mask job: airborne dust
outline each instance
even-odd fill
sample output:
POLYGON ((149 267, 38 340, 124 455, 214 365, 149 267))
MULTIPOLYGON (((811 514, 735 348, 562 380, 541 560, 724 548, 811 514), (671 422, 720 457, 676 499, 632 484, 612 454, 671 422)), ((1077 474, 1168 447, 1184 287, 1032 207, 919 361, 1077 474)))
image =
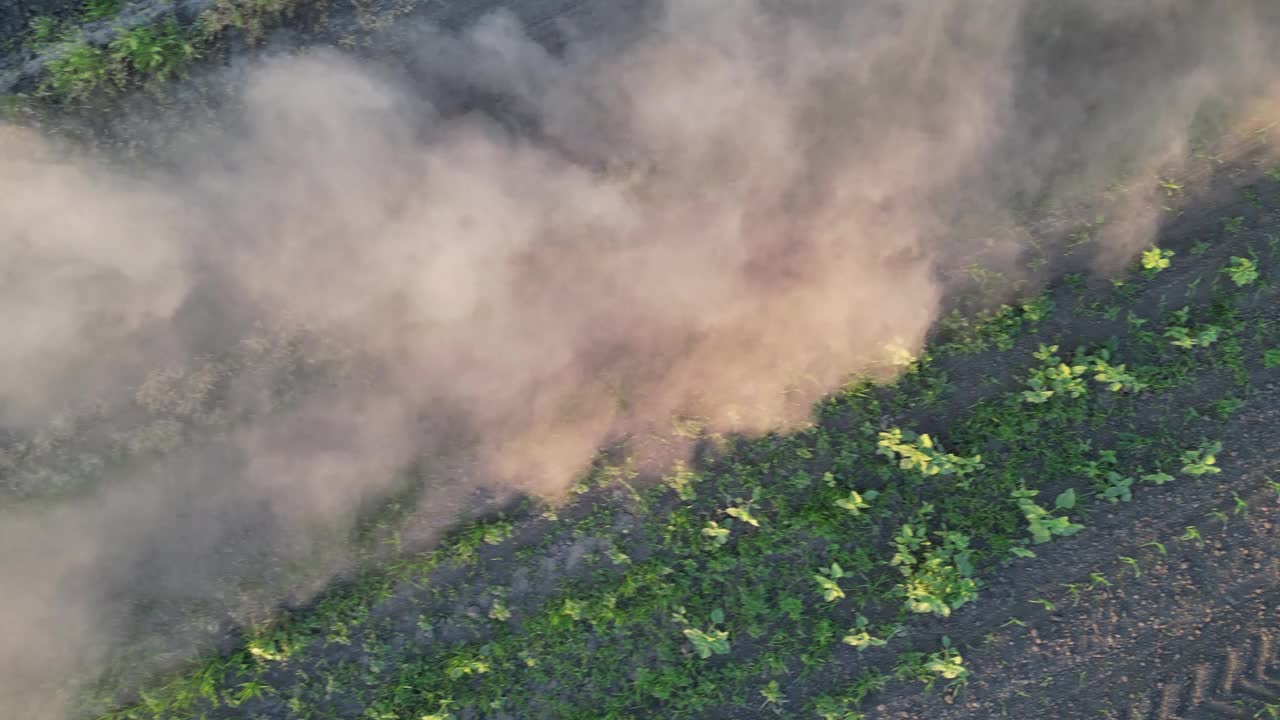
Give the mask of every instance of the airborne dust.
MULTIPOLYGON (((1123 177, 1139 187, 1186 153, 1197 134, 1260 96, 1277 76, 1280 6, 1268 2, 1190 3, 1171 0, 861 0, 668 0, 619 37, 578 27, 554 53, 528 36, 511 16, 492 15, 460 35, 409 24, 393 29, 402 52, 364 59, 325 49, 272 54, 253 61, 218 116, 144 168, 116 164, 29 129, 0 126, 0 504, 0 716, 45 719, 64 715, 65 680, 112 669, 166 668, 225 625, 251 621, 279 602, 304 600, 354 561, 350 540, 363 508, 403 486, 406 471, 431 478, 405 515, 417 541, 426 542, 475 501, 523 492, 556 498, 605 445, 625 436, 662 436, 676 416, 701 418, 712 430, 758 432, 804 421, 812 401, 859 373, 889 373, 902 351, 918 351, 950 288, 947 280, 972 261, 1027 279, 1028 215, 1123 177), (486 99, 458 105, 458 87, 486 99)), ((1131 259, 1160 221, 1146 193, 1129 194, 1094 240, 1100 272, 1131 259)))

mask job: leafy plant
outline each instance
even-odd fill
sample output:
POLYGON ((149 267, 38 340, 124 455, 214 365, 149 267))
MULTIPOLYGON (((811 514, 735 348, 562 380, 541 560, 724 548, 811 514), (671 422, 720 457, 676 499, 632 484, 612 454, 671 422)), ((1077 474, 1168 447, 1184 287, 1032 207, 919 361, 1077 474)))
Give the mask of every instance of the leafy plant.
POLYGON ((927 689, 931 689, 939 678, 961 683, 966 682, 970 672, 963 666, 963 658, 952 646, 949 637, 943 636, 941 649, 927 655, 919 652, 904 653, 899 659, 895 672, 899 679, 920 681, 924 683, 927 689))
POLYGON ((892 541, 896 549, 890 564, 897 567, 905 578, 896 588, 896 592, 904 598, 907 608, 913 612, 937 614, 944 617, 977 597, 978 583, 973 577, 972 554, 967 536, 957 532, 941 532, 936 534, 941 542, 936 545, 928 539, 928 532, 921 526, 905 524, 892 541))
POLYGON ((706 631, 695 628, 684 628, 683 633, 690 642, 699 658, 707 659, 714 655, 721 655, 728 654, 730 650, 727 631, 713 629, 706 631))
POLYGON ((1280 348, 1275 348, 1266 350, 1263 353, 1263 362, 1264 368, 1269 369, 1280 367, 1280 348))
POLYGON ((983 468, 980 454, 966 458, 944 452, 928 434, 920 434, 895 428, 879 433, 878 453, 897 460, 900 468, 910 470, 915 469, 925 476, 944 475, 965 475, 983 468))
POLYGON ((1107 471, 1103 477, 1096 484, 1098 491, 1098 497, 1110 503, 1122 502, 1128 502, 1132 500, 1132 492, 1133 478, 1124 476, 1114 471, 1107 471))
POLYGON ((1255 282, 1259 277, 1259 273, 1255 260, 1234 256, 1230 258, 1230 265, 1223 269, 1223 273, 1227 274, 1231 281, 1239 287, 1245 287, 1255 282))
POLYGON ((844 598, 845 594, 836 581, 848 576, 838 563, 833 563, 829 568, 822 568, 813 576, 818 585, 825 601, 830 602, 844 598))
POLYGON ((869 647, 885 646, 889 638, 882 638, 872 635, 869 629, 870 622, 863 614, 858 614, 855 619, 855 626, 841 639, 844 643, 860 650, 864 650, 869 647))
POLYGON ((46 76, 41 85, 42 92, 72 100, 84 99, 106 83, 110 76, 110 68, 105 50, 89 45, 82 36, 68 41, 58 50, 58 55, 49 61, 46 67, 46 76))
POLYGON ((1242 231, 1244 227, 1245 219, 1242 215, 1230 218, 1223 218, 1223 230, 1228 234, 1235 235, 1242 231))
POLYGON ((1216 466, 1216 454, 1221 451, 1223 445, 1219 442, 1207 443, 1196 449, 1184 451, 1183 456, 1183 466, 1181 470, 1183 474, 1199 477, 1205 475, 1221 473, 1221 469, 1216 466))
POLYGON ((717 547, 722 546, 728 542, 730 534, 729 528, 721 526, 716 521, 708 521, 705 527, 701 530, 701 534, 712 542, 717 547))
POLYGON ((1040 345, 1039 350, 1032 355, 1042 362, 1042 367, 1033 370, 1026 384, 1031 388, 1021 393, 1025 402, 1036 404, 1047 402, 1052 396, 1061 395, 1077 398, 1085 394, 1087 389, 1082 377, 1088 369, 1086 362, 1078 362, 1074 364, 1066 364, 1056 354, 1058 345, 1040 345))
POLYGON ((144 78, 155 78, 163 80, 176 73, 197 56, 195 45, 187 38, 175 19, 171 17, 163 24, 139 26, 117 37, 109 46, 110 57, 117 66, 144 78))
POLYGON ((1109 390, 1113 392, 1139 392, 1147 388, 1146 384, 1139 381, 1132 373, 1128 372, 1125 364, 1113 365, 1109 364, 1110 354, 1105 348, 1089 358, 1091 362, 1095 380, 1108 386, 1109 390))
POLYGON ((859 493, 851 490, 848 497, 836 500, 834 504, 839 507, 848 511, 853 515, 859 515, 864 510, 870 507, 870 501, 874 500, 880 494, 875 490, 869 490, 864 493, 859 493))
POLYGON ((1152 247, 1142 253, 1141 260, 1141 266, 1148 275, 1153 275, 1171 266, 1171 259, 1174 255, 1174 251, 1156 247, 1152 247))
MULTIPOLYGON (((1049 541, 1054 535, 1068 536, 1079 532, 1084 526, 1070 521, 1068 516, 1056 516, 1033 501, 1040 491, 1025 489, 1012 491, 1011 495, 1026 519, 1034 542, 1038 544, 1049 541)), ((1069 489, 1058 496, 1055 502, 1055 510, 1070 510, 1076 505, 1076 495, 1074 489, 1069 489)))
POLYGON ((1181 326, 1174 326, 1167 329, 1165 335, 1174 346, 1186 349, 1192 349, 1198 347, 1208 347, 1216 343, 1220 336, 1222 331, 1220 327, 1213 325, 1208 325, 1193 333, 1189 328, 1181 326))

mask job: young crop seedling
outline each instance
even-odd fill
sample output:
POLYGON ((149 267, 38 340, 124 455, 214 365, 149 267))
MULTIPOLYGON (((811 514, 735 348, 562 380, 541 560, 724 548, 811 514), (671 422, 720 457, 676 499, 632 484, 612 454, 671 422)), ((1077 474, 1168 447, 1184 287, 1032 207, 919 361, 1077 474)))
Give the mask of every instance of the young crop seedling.
POLYGON ((701 531, 702 535, 710 540, 715 547, 719 547, 724 545, 728 542, 730 534, 730 528, 719 525, 716 521, 708 521, 706 525, 701 531))
POLYGON ((845 597, 844 591, 839 587, 838 580, 849 576, 838 563, 834 563, 828 568, 821 568, 813 577, 817 583, 825 601, 833 602, 845 597))
POLYGON ((862 511, 870 507, 870 501, 874 500, 880 494, 875 490, 869 490, 864 493, 859 493, 855 491, 850 491, 849 496, 835 501, 836 506, 848 511, 852 515, 861 515, 862 511))
POLYGON ((1267 369, 1272 369, 1280 366, 1280 348, 1275 348, 1266 350, 1263 353, 1263 366, 1267 369))
POLYGON ((967 458, 944 452, 928 434, 917 434, 911 431, 893 428, 887 431, 880 432, 877 453, 898 461, 898 467, 908 470, 916 470, 926 476, 966 475, 983 468, 980 455, 975 455, 967 458))
MULTIPOLYGON (((721 655, 728 654, 730 650, 729 636, 727 631, 714 629, 716 625, 721 625, 724 621, 724 614, 722 609, 717 608, 712 611, 710 618, 712 625, 711 629, 705 631, 697 628, 687 627, 683 629, 683 633, 689 641, 698 657, 705 660, 714 655, 721 655)), ((673 619, 682 624, 687 623, 681 608, 676 614, 673 619)))
MULTIPOLYGON (((1039 544, 1049 541, 1054 535, 1063 536, 1073 535, 1083 529, 1083 525, 1072 523, 1067 515, 1057 516, 1035 503, 1033 499, 1040 493, 1035 490, 1023 489, 1014 491, 1010 494, 1028 522, 1028 528, 1035 543, 1039 544)), ((1069 489, 1058 496, 1055 502, 1055 510, 1070 510, 1075 506, 1076 498, 1074 489, 1069 489)), ((1026 556, 1035 556, 1029 551, 1024 551, 1026 556)))
POLYGON ((1098 491, 1097 496, 1110 503, 1122 502, 1128 502, 1132 500, 1132 494, 1131 489, 1134 482, 1132 478, 1123 476, 1114 471, 1108 471, 1094 483, 1098 491))
POLYGON ((1235 216, 1235 217, 1223 219, 1223 231, 1231 236, 1237 234, 1243 230, 1245 222, 1245 218, 1242 216, 1235 216))
POLYGON ((1231 264, 1222 270, 1237 287, 1244 287, 1253 284, 1259 277, 1258 267, 1254 260, 1247 258, 1233 256, 1229 259, 1231 264))
POLYGON ((857 614, 855 620, 855 624, 842 639, 843 643, 864 651, 867 647, 885 646, 896 630, 891 628, 886 637, 875 637, 869 628, 869 620, 861 614, 857 614))
POLYGON ((1086 362, 1067 364, 1054 354, 1059 350, 1057 345, 1048 346, 1042 345, 1032 356, 1042 362, 1042 367, 1034 370, 1026 383, 1031 389, 1021 393, 1025 402, 1037 404, 1046 402, 1055 395, 1077 398, 1085 394, 1087 389, 1082 376, 1089 370, 1086 362))
POLYGON ((1196 477, 1212 474, 1217 474, 1221 472, 1220 468, 1216 466, 1216 454, 1222 450, 1221 442, 1205 443, 1198 449, 1184 451, 1182 473, 1196 477))
POLYGON ((764 702, 760 707, 760 709, 770 708, 776 714, 781 714, 787 701, 784 694, 780 689, 779 684, 777 680, 771 680, 764 688, 760 690, 760 695, 764 698, 764 702))
POLYGON ((952 684, 964 684, 970 674, 963 664, 963 658, 952 646, 949 637, 943 636, 942 647, 937 651, 927 654, 919 652, 902 653, 894 672, 899 679, 923 682, 926 688, 931 690, 938 679, 952 680, 952 684))
POLYGON ((1141 259, 1141 265, 1146 276, 1153 276, 1162 270, 1171 266, 1171 259, 1174 255, 1174 251, 1157 247, 1153 247, 1143 252, 1141 259))
POLYGON ((1188 327, 1178 326, 1172 326, 1166 330, 1165 335, 1174 346, 1185 349, 1193 349, 1199 347, 1209 347, 1218 341, 1222 329, 1214 325, 1206 325, 1194 334, 1188 327))
POLYGON ((972 553, 967 536, 957 532, 937 532, 940 543, 936 545, 928 539, 928 531, 921 525, 905 524, 893 540, 896 551, 889 564, 898 568, 905 578, 894 590, 904 599, 908 610, 919 613, 931 613, 946 617, 954 610, 977 598, 978 582, 973 578, 972 553))
POLYGON ((1109 363, 1111 357, 1109 351, 1104 348, 1095 355, 1089 356, 1095 380, 1106 385, 1111 392, 1125 392, 1136 393, 1146 389, 1147 385, 1141 382, 1131 373, 1127 371, 1125 364, 1113 365, 1109 363))
POLYGON ((1201 534, 1197 527, 1193 526, 1186 526, 1184 533, 1179 539, 1185 541, 1194 541, 1199 545, 1203 544, 1203 539, 1201 534))

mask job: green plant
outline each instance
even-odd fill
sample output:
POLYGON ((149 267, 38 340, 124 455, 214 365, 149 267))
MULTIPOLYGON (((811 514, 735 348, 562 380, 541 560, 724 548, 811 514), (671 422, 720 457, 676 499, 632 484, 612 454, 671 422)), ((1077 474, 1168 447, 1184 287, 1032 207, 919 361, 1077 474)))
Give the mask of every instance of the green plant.
POLYGON ((1122 502, 1128 502, 1132 500, 1132 494, 1131 490, 1134 480, 1130 477, 1125 477, 1114 471, 1107 471, 1095 484, 1098 490, 1098 497, 1110 503, 1122 502))
POLYGON ((764 688, 760 690, 760 694, 764 699, 764 703, 759 707, 762 709, 772 706, 773 711, 780 714, 787 701, 779 686, 778 680, 771 680, 764 688))
POLYGON ((1141 260, 1141 265, 1144 271, 1149 275, 1153 275, 1171 266, 1171 259, 1174 255, 1174 251, 1156 247, 1152 247, 1142 253, 1141 260))
POLYGON ((904 653, 899 659, 895 672, 899 679, 920 681, 924 683, 927 689, 931 689, 938 679, 944 679, 963 684, 970 674, 963 664, 963 658, 952 646, 949 637, 943 636, 942 647, 937 651, 927 654, 918 652, 904 653))
POLYGON ((920 434, 895 428, 879 433, 878 453, 898 461, 898 466, 903 469, 915 469, 925 476, 944 475, 965 475, 983 468, 980 454, 966 458, 944 452, 928 434, 920 434))
POLYGON ((38 47, 54 42, 62 33, 62 25, 56 18, 49 16, 38 16, 31 19, 29 26, 30 30, 29 41, 33 46, 38 47))
POLYGON ((1266 350, 1263 353, 1263 362, 1264 368, 1269 369, 1280 367, 1280 348, 1275 348, 1266 350))
POLYGON ((941 532, 936 534, 941 543, 935 545, 928 537, 928 532, 921 526, 905 524, 892 541, 896 549, 890 564, 898 568, 905 578, 896 588, 897 594, 904 598, 907 608, 913 612, 937 614, 944 617, 977 597, 978 583, 973 577, 972 554, 967 536, 957 532, 941 532))
POLYGON ((855 626, 841 639, 844 643, 860 650, 864 650, 869 647, 885 646, 889 638, 882 638, 872 635, 869 629, 869 620, 861 614, 857 614, 855 620, 855 626))
POLYGON ((117 14, 122 4, 122 0, 85 0, 81 9, 83 21, 93 22, 109 18, 117 14))
POLYGON ((713 655, 725 655, 731 650, 727 631, 711 629, 709 632, 694 628, 684 628, 683 633, 690 642, 699 658, 707 659, 713 655))
POLYGON ((46 67, 46 75, 41 85, 41 91, 46 94, 73 100, 80 100, 86 98, 108 82, 111 73, 106 51, 88 44, 82 36, 65 42, 59 49, 57 56, 50 60, 46 67))
POLYGON ((1222 331, 1220 327, 1212 325, 1203 326, 1198 332, 1193 334, 1190 329, 1182 326, 1173 326, 1166 329, 1165 336, 1171 340, 1171 345, 1189 350, 1198 347, 1208 347, 1216 343, 1220 336, 1222 331))
POLYGON ((178 72, 198 55, 195 45, 185 34, 174 18, 170 17, 164 24, 136 27, 113 40, 109 47, 111 60, 119 67, 142 78, 155 78, 163 80, 178 72))
MULTIPOLYGON (((1035 503, 1033 499, 1040 493, 1036 490, 1023 489, 1014 491, 1010 494, 1026 519, 1034 542, 1038 544, 1049 541, 1054 535, 1065 536, 1073 535, 1083 529, 1083 525, 1072 523, 1067 515, 1057 516, 1035 503)), ((1074 489, 1069 489, 1058 496, 1055 502, 1055 510, 1070 510, 1075 506, 1076 498, 1074 489)))
POLYGON ((863 720, 866 716, 856 709, 856 704, 849 697, 835 697, 827 695, 816 697, 812 708, 820 720, 863 720))
POLYGON ((712 542, 717 547, 722 546, 728 542, 730 534, 730 528, 721 526, 716 521, 708 521, 705 527, 701 530, 701 534, 712 542))
POLYGON ((1167 196, 1172 197, 1181 193, 1184 187, 1183 185, 1178 183, 1172 179, 1161 179, 1159 182, 1159 186, 1164 189, 1167 196))
POLYGON ((817 583, 825 601, 832 602, 845 597, 845 593, 838 585, 837 580, 847 577, 847 573, 842 569, 838 563, 834 563, 828 568, 821 568, 813 577, 817 583))
POLYGON ((1221 473, 1221 469, 1216 466, 1216 454, 1221 451, 1223 445, 1219 442, 1202 444, 1201 448, 1183 451, 1183 466, 1180 471, 1184 474, 1199 477, 1205 475, 1221 473))
POLYGON ((1131 373, 1127 371, 1125 364, 1113 365, 1109 364, 1110 352, 1103 348, 1098 354, 1090 357, 1095 380, 1104 384, 1113 392, 1127 392, 1136 393, 1146 389, 1147 385, 1141 382, 1131 373))
POLYGON ((1082 377, 1088 369, 1087 363, 1082 361, 1071 364, 1064 363, 1056 354, 1058 345, 1040 345, 1039 350, 1032 355, 1042 362, 1042 366, 1032 371, 1031 377, 1026 381, 1031 390, 1023 391, 1022 396, 1025 402, 1037 404, 1046 402, 1055 395, 1077 398, 1085 394, 1087 389, 1082 377))
POLYGON ((1237 234, 1243 230, 1245 222, 1245 218, 1242 215, 1230 218, 1223 218, 1223 230, 1228 234, 1233 235, 1237 234))
POLYGON ((1231 264, 1222 270, 1238 287, 1248 286, 1256 281, 1259 277, 1259 272, 1255 261, 1248 258, 1233 256, 1229 259, 1231 264))
POLYGON ((859 493, 855 491, 850 491, 849 496, 835 501, 836 506, 846 510, 853 515, 859 515, 864 510, 870 507, 870 501, 874 500, 880 494, 875 490, 869 490, 864 493, 859 493))

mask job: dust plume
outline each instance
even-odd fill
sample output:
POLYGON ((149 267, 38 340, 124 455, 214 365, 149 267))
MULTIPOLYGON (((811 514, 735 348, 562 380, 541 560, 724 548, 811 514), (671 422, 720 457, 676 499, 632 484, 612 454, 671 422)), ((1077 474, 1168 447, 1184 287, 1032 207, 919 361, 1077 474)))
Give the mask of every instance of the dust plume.
MULTIPOLYGON (((1194 5, 1165 0, 746 1, 669 0, 621 36, 570 27, 554 51, 505 14, 491 15, 459 35, 416 24, 394 28, 369 58, 313 49, 257 60, 212 127, 194 129, 153 169, 123 169, 17 127, 0 134, 0 317, 9 335, 0 354, 0 418, 11 440, 0 453, 0 584, 0 711, 12 718, 58 717, 64 680, 126 664, 155 669, 181 659, 207 635, 260 617, 278 602, 303 600, 356 560, 349 541, 362 509, 400 488, 406 467, 447 456, 418 500, 426 540, 483 488, 555 497, 611 439, 665 432, 674 416, 702 417, 714 430, 759 431, 804 421, 812 401, 855 375, 891 372, 900 351, 918 351, 951 286, 947 278, 976 258, 1013 274, 1026 258, 1027 205, 1052 207, 1120 176, 1141 180, 1182 155, 1206 118, 1224 115, 1275 79, 1280 11, 1265 1, 1194 5)), ((1096 264, 1112 269, 1148 241, 1159 220, 1139 196, 1097 241, 1096 264)))

